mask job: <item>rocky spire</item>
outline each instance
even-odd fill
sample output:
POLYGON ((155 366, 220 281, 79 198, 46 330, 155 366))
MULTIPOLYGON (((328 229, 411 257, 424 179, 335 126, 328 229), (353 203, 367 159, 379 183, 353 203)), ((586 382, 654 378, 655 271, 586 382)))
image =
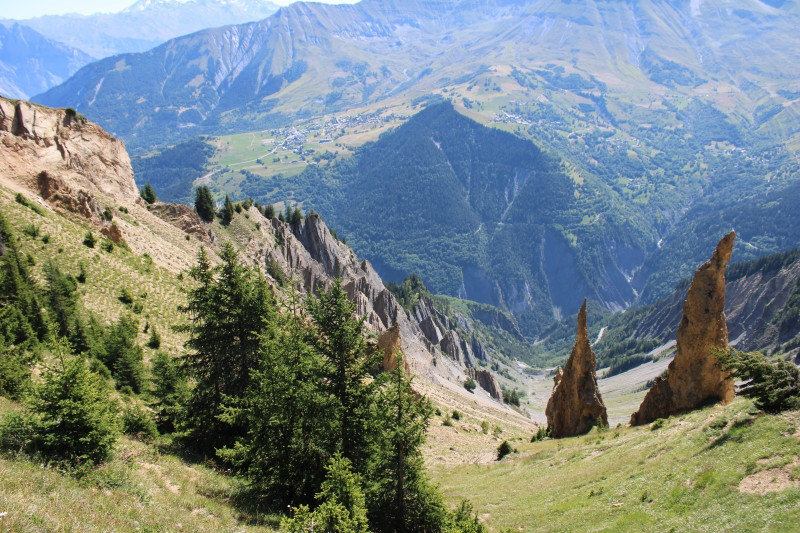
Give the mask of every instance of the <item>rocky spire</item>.
POLYGON ((696 408, 709 401, 729 402, 734 396, 734 383, 727 372, 723 371, 712 352, 716 348, 726 348, 728 337, 724 311, 725 301, 725 270, 731 255, 736 233, 732 231, 721 239, 711 259, 696 270, 684 304, 682 319, 677 332, 677 352, 668 369, 666 379, 657 378, 637 412, 632 415, 631 425, 639 425, 680 412, 696 408))
POLYGON ((587 433, 600 419, 604 425, 608 424, 606 410, 597 386, 596 373, 596 357, 592 350, 588 336, 586 301, 585 299, 578 316, 577 339, 570 356, 563 370, 556 379, 551 397, 548 402, 546 412, 550 434, 554 439, 587 433))

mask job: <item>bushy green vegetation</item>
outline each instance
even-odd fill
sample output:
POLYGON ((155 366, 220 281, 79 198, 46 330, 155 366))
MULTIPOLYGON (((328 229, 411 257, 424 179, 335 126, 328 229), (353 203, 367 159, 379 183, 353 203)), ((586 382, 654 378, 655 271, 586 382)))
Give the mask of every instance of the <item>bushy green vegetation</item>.
POLYGON ((767 412, 773 413, 800 408, 800 372, 795 364, 781 359, 772 362, 759 352, 741 352, 734 349, 729 349, 716 353, 723 368, 731 372, 735 379, 744 382, 737 393, 752 399, 756 406, 767 412))

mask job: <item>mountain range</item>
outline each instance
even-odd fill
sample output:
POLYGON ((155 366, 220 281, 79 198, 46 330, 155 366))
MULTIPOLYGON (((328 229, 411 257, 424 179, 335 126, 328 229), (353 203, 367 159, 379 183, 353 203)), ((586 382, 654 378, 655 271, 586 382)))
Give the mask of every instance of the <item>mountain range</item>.
POLYGON ((14 23, 8 26, 0 24, 0 94, 13 98, 28 98, 64 81, 84 65, 93 60, 90 56, 78 50, 47 38, 29 27, 14 23))
POLYGON ((242 23, 262 19, 273 13, 278 6, 268 1, 252 0, 139 0, 127 8, 114 13, 47 15, 18 21, 51 39, 82 51, 92 57, 99 58, 125 53, 146 51, 170 39, 212 27, 242 23))
MULTIPOLYGON (((585 294, 612 311, 664 297, 703 258, 705 247, 734 225, 739 235, 734 260, 746 260, 800 245, 793 205, 799 176, 796 154, 800 144, 800 96, 793 73, 800 66, 794 29, 800 14, 796 3, 724 2, 479 2, 444 0, 432 2, 366 0, 351 6, 296 3, 261 21, 206 30, 169 41, 144 53, 123 55, 89 64, 69 80, 34 99, 49 105, 74 107, 120 136, 139 153, 198 134, 221 134, 290 125, 297 119, 402 106, 413 113, 433 102, 450 100, 451 107, 434 105, 386 136, 328 167, 310 165, 300 176, 248 177, 248 194, 260 201, 288 201, 316 209, 387 277, 399 281, 416 270, 435 291, 498 305, 515 312, 530 339, 550 321, 571 313, 585 294), (465 116, 506 130, 501 135, 467 120, 465 116)), ((180 176, 182 192, 167 184, 174 199, 191 197, 191 182, 204 173, 198 168, 180 176)), ((221 198, 238 191, 207 178, 221 198)))

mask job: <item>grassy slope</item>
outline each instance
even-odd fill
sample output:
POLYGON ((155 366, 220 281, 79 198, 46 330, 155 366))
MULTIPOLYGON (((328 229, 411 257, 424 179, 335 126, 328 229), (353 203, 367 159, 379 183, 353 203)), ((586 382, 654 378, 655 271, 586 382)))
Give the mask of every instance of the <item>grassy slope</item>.
POLYGON ((710 408, 667 420, 662 428, 653 431, 649 427, 612 429, 598 435, 594 429, 588 436, 532 444, 525 441, 511 442, 520 452, 492 465, 433 466, 434 479, 441 483, 450 502, 469 496, 492 531, 510 527, 523 531, 548 530, 595 531, 635 530, 640 531, 794 531, 800 517, 799 459, 800 455, 800 412, 776 416, 756 415, 750 401, 737 400, 728 406, 710 408), (768 488, 785 487, 785 490, 763 494, 742 493, 739 488, 756 484, 768 488))

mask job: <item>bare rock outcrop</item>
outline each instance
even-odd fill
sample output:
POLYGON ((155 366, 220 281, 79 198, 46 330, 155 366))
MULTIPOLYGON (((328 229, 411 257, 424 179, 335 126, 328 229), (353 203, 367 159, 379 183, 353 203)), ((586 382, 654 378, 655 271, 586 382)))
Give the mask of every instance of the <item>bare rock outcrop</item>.
POLYGON ((473 378, 480 387, 490 394, 490 396, 498 400, 502 400, 502 391, 499 383, 492 373, 486 369, 469 368, 467 371, 467 375, 473 378))
POLYGON ((32 191, 37 191, 37 176, 43 171, 55 176, 73 191, 84 190, 91 194, 99 193, 118 200, 135 201, 138 195, 129 156, 123 143, 110 135, 97 125, 87 121, 72 111, 50 108, 23 101, 15 101, 0 97, 0 178, 23 186, 32 191))
POLYGON ((381 367, 383 371, 388 371, 395 370, 398 366, 398 359, 397 354, 403 350, 401 337, 399 327, 395 324, 380 334, 377 343, 378 348, 382 351, 383 355, 381 367))
POLYGON ((168 222, 188 234, 195 236, 203 242, 207 244, 212 244, 216 242, 216 236, 214 232, 203 223, 196 211, 187 205, 158 202, 146 205, 148 210, 160 218, 168 222))
POLYGON ((604 425, 608 424, 606 409, 597 386, 596 373, 596 357, 592 350, 588 334, 586 319, 587 315, 585 299, 578 315, 577 339, 564 369, 556 374, 553 391, 546 407, 546 415, 550 433, 553 438, 563 438, 587 433, 600 420, 604 425))
POLYGON ((735 236, 733 231, 720 240, 711 259, 696 270, 683 307, 683 314, 677 333, 677 349, 675 357, 668 367, 666 380, 658 377, 644 399, 638 411, 632 415, 631 425, 641 425, 659 418, 665 418, 673 414, 694 409, 710 401, 730 402, 734 396, 734 382, 718 363, 713 353, 714 348, 726 348, 728 340, 728 335, 724 310, 725 306, 725 270, 732 253, 735 236))

